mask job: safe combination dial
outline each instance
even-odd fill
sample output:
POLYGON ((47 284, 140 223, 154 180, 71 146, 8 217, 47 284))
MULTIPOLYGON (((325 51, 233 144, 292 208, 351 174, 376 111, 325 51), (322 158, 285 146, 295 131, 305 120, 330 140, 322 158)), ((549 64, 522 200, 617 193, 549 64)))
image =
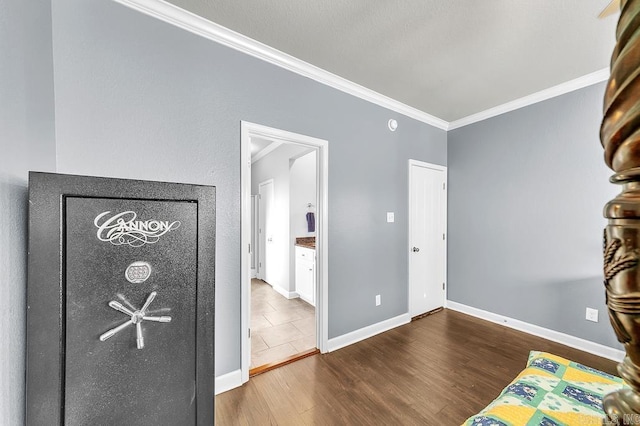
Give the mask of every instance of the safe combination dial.
POLYGON ((136 329, 136 337, 137 349, 144 349, 144 339, 141 324, 144 320, 156 322, 167 323, 171 321, 171 316, 148 316, 147 311, 157 294, 158 293, 154 291, 150 293, 141 309, 133 311, 116 301, 110 301, 108 304, 111 308, 130 316, 130 319, 116 327, 104 333, 99 337, 100 341, 105 341, 130 325, 135 323, 136 329))

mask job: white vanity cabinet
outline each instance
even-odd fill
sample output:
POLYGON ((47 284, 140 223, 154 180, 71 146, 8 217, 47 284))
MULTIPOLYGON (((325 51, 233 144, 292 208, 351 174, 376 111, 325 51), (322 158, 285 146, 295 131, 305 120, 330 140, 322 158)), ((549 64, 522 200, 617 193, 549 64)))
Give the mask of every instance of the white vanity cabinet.
POLYGON ((315 267, 315 250, 313 249, 299 246, 295 246, 295 280, 296 292, 299 296, 302 299, 315 307, 316 280, 315 267))

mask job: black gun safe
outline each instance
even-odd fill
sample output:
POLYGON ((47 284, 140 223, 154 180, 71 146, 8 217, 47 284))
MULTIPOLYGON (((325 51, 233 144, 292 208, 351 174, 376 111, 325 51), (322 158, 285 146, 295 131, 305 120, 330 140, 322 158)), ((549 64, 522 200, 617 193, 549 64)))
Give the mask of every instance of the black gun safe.
POLYGON ((31 172, 29 179, 29 245, 27 307, 26 425, 213 425, 214 383, 214 347, 215 187, 206 186, 77 176, 31 172))

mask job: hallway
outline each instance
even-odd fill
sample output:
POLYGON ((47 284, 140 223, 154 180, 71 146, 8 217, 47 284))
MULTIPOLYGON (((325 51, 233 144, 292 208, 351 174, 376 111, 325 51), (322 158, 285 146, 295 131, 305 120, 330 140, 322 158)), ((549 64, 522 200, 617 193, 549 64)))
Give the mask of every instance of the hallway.
POLYGON ((278 362, 316 347, 315 308, 298 298, 288 299, 275 291, 270 285, 259 279, 252 279, 251 284, 251 369, 275 362, 278 362))

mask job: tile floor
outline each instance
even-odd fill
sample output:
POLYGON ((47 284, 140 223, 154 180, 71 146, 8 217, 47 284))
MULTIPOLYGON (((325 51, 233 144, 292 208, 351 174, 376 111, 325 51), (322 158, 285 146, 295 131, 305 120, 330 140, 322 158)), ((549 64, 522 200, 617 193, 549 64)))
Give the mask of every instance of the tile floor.
POLYGON ((276 292, 269 284, 257 279, 251 279, 251 328, 252 332, 251 347, 251 368, 257 367, 274 362, 281 361, 289 357, 316 347, 315 326, 315 308, 298 298, 288 299, 276 292))

